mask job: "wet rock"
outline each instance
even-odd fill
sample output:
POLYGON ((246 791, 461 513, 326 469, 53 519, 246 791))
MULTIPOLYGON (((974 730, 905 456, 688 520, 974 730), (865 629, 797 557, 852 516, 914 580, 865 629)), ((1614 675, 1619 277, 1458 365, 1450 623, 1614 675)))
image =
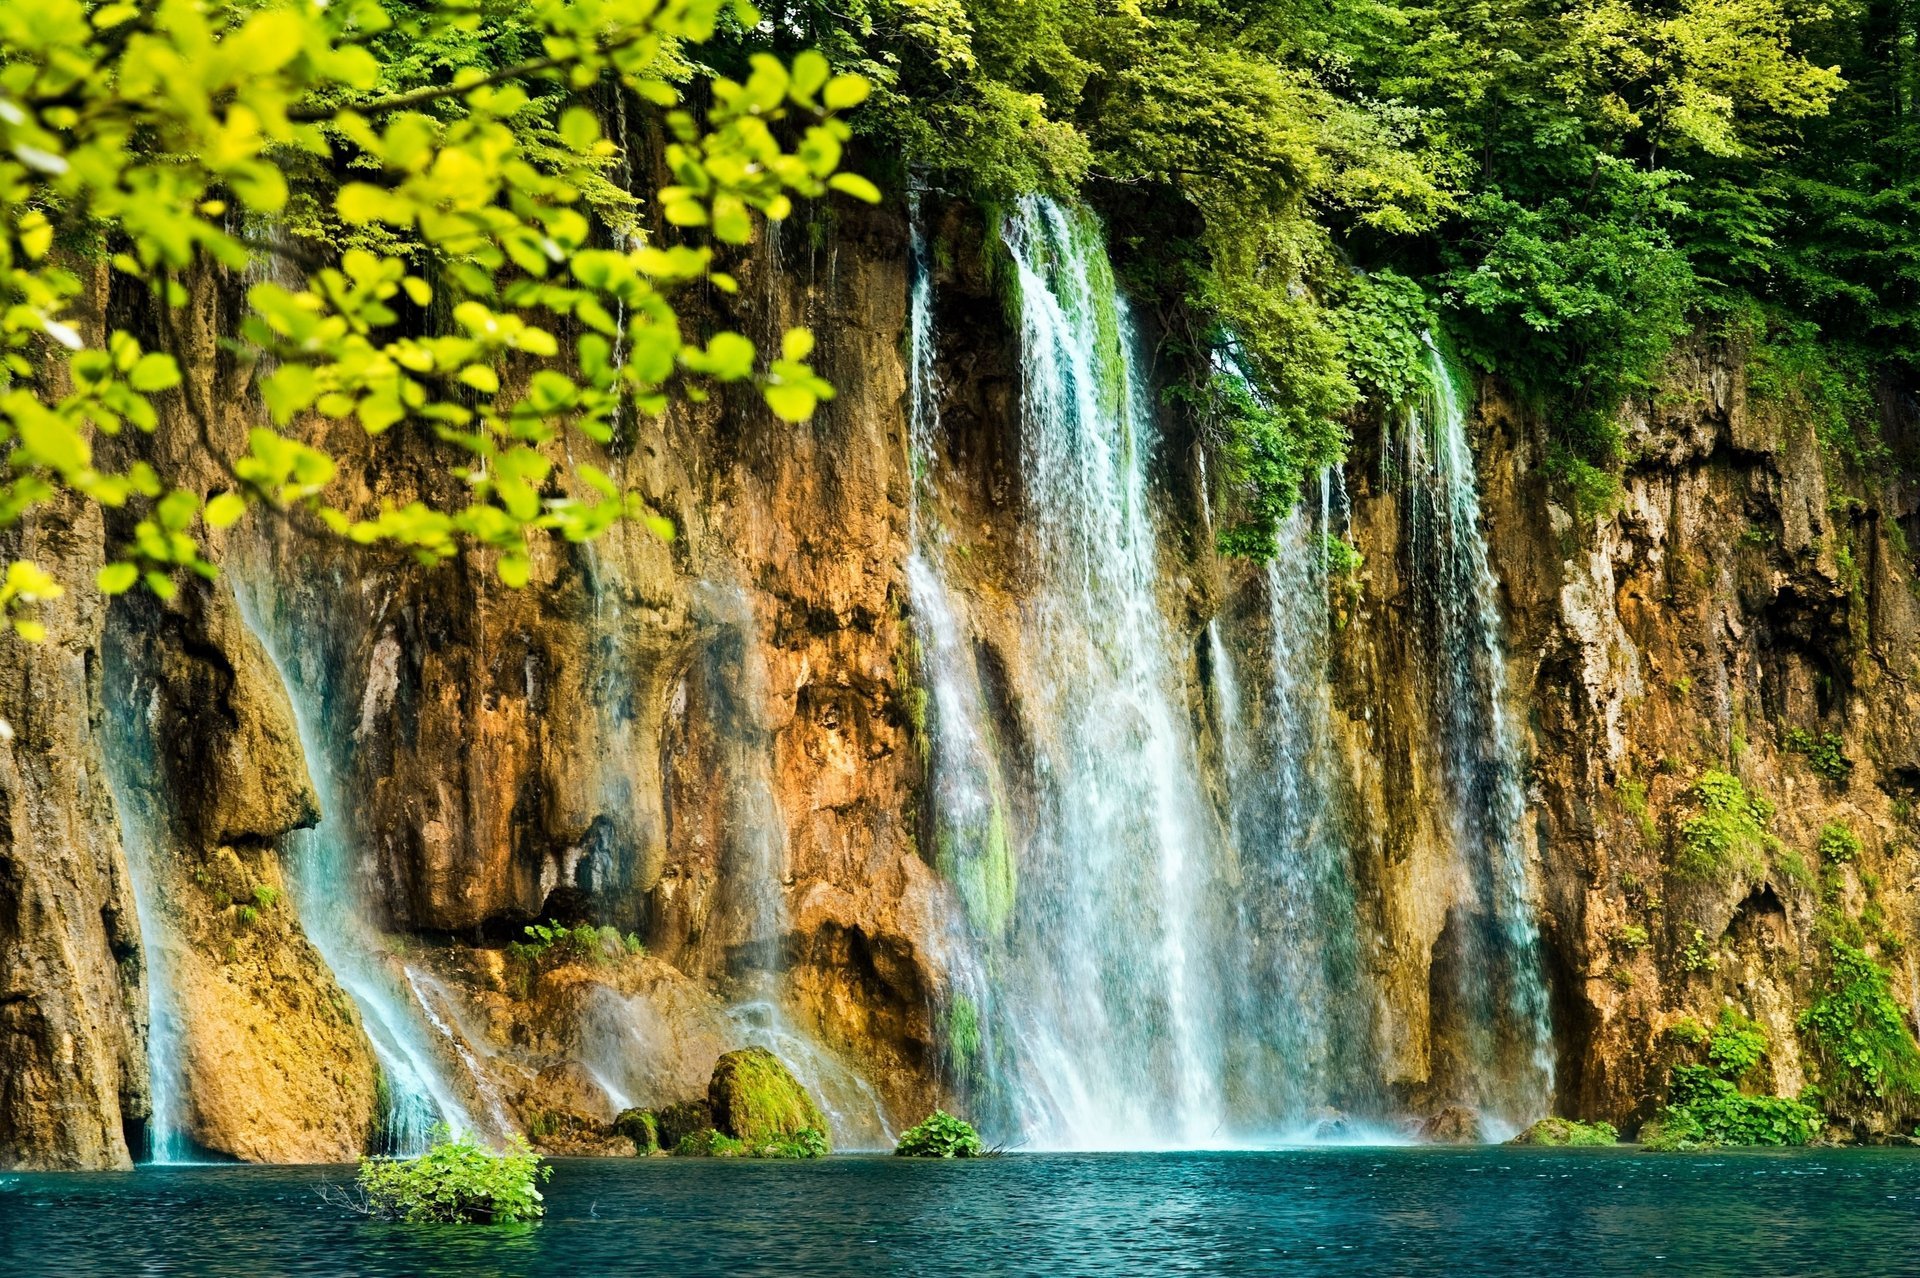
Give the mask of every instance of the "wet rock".
POLYGON ((705 1098, 695 1098, 667 1105, 656 1112, 658 1138, 660 1147, 669 1151, 675 1151, 685 1139, 714 1127, 713 1111, 705 1098))
POLYGON ((614 1121, 613 1128, 615 1134, 631 1140, 636 1155, 650 1155, 662 1152, 658 1117, 653 1111, 633 1108, 621 1112, 614 1121))
POLYGON ((1419 1130, 1420 1139, 1429 1143, 1444 1144, 1472 1144, 1483 1143, 1485 1138, 1480 1117, 1477 1112, 1465 1106, 1451 1105, 1438 1111, 1423 1121, 1419 1130))

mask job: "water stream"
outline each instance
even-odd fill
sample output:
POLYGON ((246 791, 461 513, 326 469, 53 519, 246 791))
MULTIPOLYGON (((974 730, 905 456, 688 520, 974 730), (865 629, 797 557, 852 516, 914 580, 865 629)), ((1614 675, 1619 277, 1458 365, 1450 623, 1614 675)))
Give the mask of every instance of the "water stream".
MULTIPOLYGON (((291 700, 302 750, 323 816, 317 827, 287 836, 285 868, 294 890, 290 896, 305 932, 342 988, 354 999, 383 1074, 388 1104, 383 1127, 387 1152, 408 1155, 426 1150, 436 1125, 444 1124, 456 1132, 479 1130, 444 1069, 429 1023, 436 1014, 409 973, 397 972, 369 921, 377 912, 365 896, 363 875, 345 814, 349 810, 334 780, 342 756, 325 732, 330 681, 324 655, 301 640, 303 620, 290 615, 262 581, 266 574, 234 573, 234 584, 242 615, 277 667, 291 700)), ((349 735, 341 749, 352 749, 349 735)))
POLYGON ((1527 810, 1522 753, 1508 703, 1498 583, 1491 571, 1482 523, 1475 466, 1467 431, 1469 398, 1437 343, 1427 341, 1430 395, 1406 413, 1400 460, 1408 494, 1408 539, 1434 733, 1434 753, 1441 763, 1457 860, 1456 880, 1468 888, 1449 921, 1450 950, 1435 958, 1451 988, 1450 1030, 1459 1042, 1454 1090, 1466 1094, 1494 1119, 1516 1127, 1547 1111, 1554 1087, 1551 1024, 1524 839, 1527 810))

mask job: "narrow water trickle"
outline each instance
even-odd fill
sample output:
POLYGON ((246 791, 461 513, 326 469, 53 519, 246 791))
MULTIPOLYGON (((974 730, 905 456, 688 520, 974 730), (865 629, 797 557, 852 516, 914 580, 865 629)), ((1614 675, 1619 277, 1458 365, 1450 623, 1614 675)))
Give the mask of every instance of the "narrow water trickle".
POLYGON ((128 668, 125 656, 110 634, 104 653, 102 704, 110 708, 105 723, 103 758, 135 898, 145 972, 148 1013, 147 1059, 151 1110, 148 1118, 146 1159, 159 1165, 190 1161, 194 1151, 186 1130, 182 1041, 172 955, 174 933, 159 886, 157 861, 167 843, 159 816, 150 809, 150 794, 140 781, 158 774, 150 714, 154 689, 128 668))
MULTIPOLYGON (((324 655, 302 642, 303 620, 291 616, 247 574, 235 573, 234 582, 241 613, 279 671, 291 702, 301 745, 323 816, 317 827, 288 835, 285 869, 294 888, 291 899, 306 934, 337 981, 355 1001, 384 1077, 388 1106, 383 1122, 387 1153, 423 1153, 440 1123, 458 1132, 479 1130, 443 1070, 427 1019, 431 1012, 393 969, 368 919, 373 917, 344 815, 348 809, 334 779, 341 755, 325 732, 331 683, 324 655)), ((350 736, 339 748, 352 749, 350 736)), ((483 1132, 499 1138, 505 1131, 483 1132)))
POLYGON ((1475 464, 1467 433, 1468 399, 1438 345, 1428 340, 1429 395, 1406 415, 1401 455, 1409 497, 1409 542, 1436 741, 1458 861, 1457 879, 1469 889, 1453 911, 1435 956, 1438 983, 1449 987, 1435 1035, 1454 1057, 1447 1085, 1499 1123, 1516 1128, 1549 1111, 1553 1085, 1551 1024, 1524 839, 1527 805, 1519 740, 1509 712, 1498 592, 1482 527, 1475 464))

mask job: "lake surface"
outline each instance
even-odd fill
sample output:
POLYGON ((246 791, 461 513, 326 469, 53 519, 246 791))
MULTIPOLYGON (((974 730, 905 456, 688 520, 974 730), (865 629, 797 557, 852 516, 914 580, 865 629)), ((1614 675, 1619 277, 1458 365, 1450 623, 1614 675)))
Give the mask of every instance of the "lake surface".
POLYGON ((1250 1153, 1014 1155, 971 1163, 925 1163, 874 1156, 791 1163, 662 1159, 556 1161, 545 1223, 523 1228, 424 1227, 368 1222, 320 1201, 317 1189, 350 1180, 352 1168, 174 1167, 115 1174, 0 1174, 0 1275, 131 1278, 136 1275, 519 1275, 950 1275, 1171 1274, 1514 1275, 1920 1275, 1920 1151, 1862 1150, 1655 1156, 1630 1150, 1342 1149, 1250 1153))

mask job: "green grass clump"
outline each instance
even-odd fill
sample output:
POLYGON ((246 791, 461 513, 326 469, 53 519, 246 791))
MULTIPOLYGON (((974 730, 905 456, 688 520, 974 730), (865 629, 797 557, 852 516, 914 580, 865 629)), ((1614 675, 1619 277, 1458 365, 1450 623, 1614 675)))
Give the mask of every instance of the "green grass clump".
POLYGON ((902 1134, 895 1152, 897 1156, 923 1158, 969 1158, 983 1156, 985 1149, 975 1129, 966 1121, 937 1108, 932 1114, 902 1134))
POLYGON ((543 1197, 537 1185, 551 1176, 551 1169, 524 1142, 518 1140, 504 1152, 497 1153, 480 1146, 467 1137, 452 1139, 442 1136, 426 1154, 409 1160, 361 1159, 357 1181, 369 1215, 414 1223, 504 1224, 536 1220, 544 1214, 543 1197))

